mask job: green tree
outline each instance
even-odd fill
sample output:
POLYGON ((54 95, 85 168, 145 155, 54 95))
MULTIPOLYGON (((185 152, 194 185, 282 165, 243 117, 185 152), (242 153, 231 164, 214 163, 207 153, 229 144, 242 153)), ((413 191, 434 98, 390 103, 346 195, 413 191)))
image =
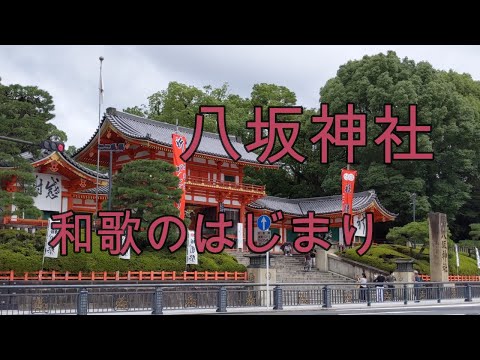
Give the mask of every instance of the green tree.
POLYGON ((76 153, 78 149, 75 146, 71 145, 70 145, 65 152, 65 153, 71 157, 76 153))
MULTIPOLYGON (((148 225, 161 216, 173 215, 178 216, 179 214, 178 209, 174 206, 174 202, 178 202, 181 196, 181 191, 178 187, 179 178, 174 175, 175 169, 173 165, 160 160, 136 160, 124 165, 120 172, 113 177, 112 196, 112 208, 116 210, 121 210, 128 209, 132 210, 132 215, 142 219, 141 224, 142 231, 139 231, 136 236, 139 241, 141 246, 145 247, 147 243, 147 233, 148 225)), ((175 239, 175 233, 173 225, 169 230, 170 240, 175 239)), ((156 238, 158 237, 162 227, 157 227, 156 238)))
MULTIPOLYGON (((386 207, 400 213, 398 220, 402 225, 412 219, 411 193, 417 193, 417 218, 423 219, 429 211, 439 211, 447 213, 450 225, 454 223, 459 213, 471 198, 473 185, 478 179, 480 145, 476 139, 480 126, 480 84, 468 75, 436 70, 426 62, 415 63, 407 58, 401 60, 394 52, 364 57, 360 60, 351 61, 340 67, 335 78, 329 80, 320 91, 321 102, 330 104, 330 113, 345 112, 345 103, 354 102, 356 111, 367 114, 367 146, 356 150, 355 163, 351 166, 359 171, 357 187, 359 191, 374 187, 386 207), (384 165, 384 147, 374 145, 373 141, 384 129, 373 121, 376 116, 383 116, 385 102, 393 104, 393 115, 399 117, 400 124, 407 124, 409 120, 409 104, 417 104, 417 123, 433 125, 431 134, 418 133, 417 144, 418 152, 434 152, 434 161, 395 161, 389 165, 384 165)), ((335 168, 329 173, 333 178, 324 180, 324 185, 335 184, 341 167, 345 164, 345 149, 330 147, 330 158, 343 160, 343 164, 329 164, 335 168)), ((394 147, 394 152, 407 152, 410 141, 406 133, 398 133, 404 141, 399 147, 394 147)), ((332 187, 326 186, 325 191, 333 191, 332 187)), ((457 234, 458 227, 452 226, 457 234)))
MULTIPOLYGON (((49 122, 54 116, 54 106, 52 97, 49 93, 34 86, 23 86, 16 84, 6 86, 0 83, 0 134, 10 137, 37 143, 41 140, 53 138, 64 141, 68 140, 66 134, 49 122)), ((29 152, 38 157, 40 153, 39 147, 4 141, 0 141, 0 181, 2 185, 0 189, 0 206, 2 215, 9 215, 8 207, 12 204, 16 207, 12 214, 28 217, 38 217, 42 214, 34 205, 33 198, 36 194, 35 186, 35 178, 32 167, 29 161, 20 156, 21 153, 29 152), (6 191, 6 185, 16 183, 18 191, 14 193, 6 191)))
MULTIPOLYGON (((209 85, 203 87, 203 90, 196 87, 176 82, 169 82, 167 89, 159 91, 148 97, 149 106, 137 106, 124 110, 136 115, 148 117, 152 119, 174 124, 178 121, 179 126, 194 128, 196 115, 199 111, 199 106, 218 105, 224 105, 226 108, 227 130, 230 135, 244 136, 245 122, 251 112, 249 101, 235 94, 229 94, 228 84, 224 84, 218 88, 214 88, 209 85)), ((210 114, 205 114, 204 131, 217 132, 217 124, 215 116, 210 114)))
POLYGON ((135 115, 142 117, 148 117, 148 111, 145 105, 142 104, 141 106, 128 107, 124 109, 122 111, 130 114, 135 115))
POLYGON ((480 240, 480 223, 473 223, 475 224, 470 224, 471 232, 470 230, 469 234, 472 240, 480 240))
POLYGON ((386 237, 387 240, 399 245, 406 245, 407 241, 414 243, 421 244, 425 244, 429 242, 429 229, 427 220, 420 222, 412 222, 405 225, 401 227, 394 227, 390 229, 386 237))

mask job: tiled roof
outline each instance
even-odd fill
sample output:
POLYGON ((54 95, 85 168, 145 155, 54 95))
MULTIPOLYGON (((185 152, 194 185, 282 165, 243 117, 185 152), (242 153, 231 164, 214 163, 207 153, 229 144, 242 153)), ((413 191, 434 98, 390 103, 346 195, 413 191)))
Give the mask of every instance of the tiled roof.
MULTIPOLYGON (((299 216, 306 215, 309 210, 313 211, 317 214, 328 214, 341 212, 341 195, 335 195, 334 196, 294 199, 289 199, 267 196, 251 203, 248 206, 255 209, 264 209, 274 211, 281 210, 285 213, 299 216)), ((370 190, 358 193, 355 193, 353 199, 353 212, 361 212, 374 202, 383 212, 395 218, 397 215, 385 209, 380 203, 374 190, 370 190)))
MULTIPOLYGON (((172 146, 172 135, 176 130, 176 126, 164 122, 152 120, 127 113, 119 111, 113 108, 108 108, 102 122, 101 127, 107 121, 111 123, 115 128, 127 136, 132 138, 146 140, 159 144, 170 147, 172 146)), ((195 153, 197 153, 215 156, 222 158, 230 158, 225 150, 218 134, 204 131, 199 145, 195 153)), ((229 136, 231 144, 241 156, 240 161, 259 164, 256 153, 250 153, 246 151, 242 142, 234 136, 229 136)), ((178 132, 185 135, 188 143, 191 142, 193 135, 193 129, 182 127, 178 127, 178 132)), ((74 156, 75 157, 88 146, 98 133, 98 129, 87 144, 80 148, 74 156)))
MULTIPOLYGON (((98 189, 98 194, 107 195, 108 195, 108 185, 104 186, 99 186, 98 189)), ((89 189, 81 191, 78 191, 78 193, 87 194, 96 194, 96 187, 94 187, 89 189)))
MULTIPOLYGON (((72 158, 66 154, 62 153, 59 153, 61 157, 71 164, 71 165, 75 167, 83 172, 95 177, 97 176, 97 172, 93 170, 92 170, 85 166, 77 162, 72 158)), ((108 179, 108 174, 106 173, 98 173, 99 180, 100 179, 108 179)))
MULTIPOLYGON (((58 153, 60 157, 77 169, 91 176, 95 177, 97 176, 97 172, 73 160, 70 156, 65 153, 58 153)), ((21 153, 20 156, 25 159, 30 161, 33 163, 44 159, 49 157, 53 153, 50 151, 42 150, 39 157, 35 158, 30 152, 21 153)), ((104 173, 99 173, 99 179, 108 179, 108 174, 104 173)), ((6 165, 4 166, 0 166, 1 167, 11 167, 6 165)))

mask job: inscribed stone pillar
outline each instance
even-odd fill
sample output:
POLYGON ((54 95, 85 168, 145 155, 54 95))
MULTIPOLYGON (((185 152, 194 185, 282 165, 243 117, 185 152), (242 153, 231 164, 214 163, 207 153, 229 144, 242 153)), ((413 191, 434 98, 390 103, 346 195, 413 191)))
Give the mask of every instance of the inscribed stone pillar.
POLYGON ((429 213, 428 217, 429 229, 430 253, 430 266, 431 282, 448 282, 448 249, 447 234, 448 230, 447 223, 447 216, 443 213, 429 213))

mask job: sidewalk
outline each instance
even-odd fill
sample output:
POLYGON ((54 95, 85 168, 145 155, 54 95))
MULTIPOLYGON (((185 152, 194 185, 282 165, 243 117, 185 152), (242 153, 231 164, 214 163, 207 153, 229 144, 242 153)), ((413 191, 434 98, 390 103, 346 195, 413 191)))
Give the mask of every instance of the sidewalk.
MULTIPOLYGON (((436 300, 422 300, 419 304, 411 301, 406 305, 401 302, 393 302, 371 303, 371 306, 367 306, 366 303, 358 304, 338 304, 328 309, 323 308, 319 305, 284 306, 282 310, 273 310, 271 306, 268 310, 264 307, 227 308, 227 314, 234 314, 245 313, 261 315, 266 312, 271 313, 286 311, 309 311, 316 310, 329 312, 333 312, 341 310, 348 310, 389 309, 408 308, 439 307, 457 305, 470 305, 474 306, 480 304, 480 299, 475 299, 471 302, 466 302, 462 299, 455 299, 447 300, 442 300, 439 305, 436 300)), ((197 309, 183 310, 164 310, 162 315, 188 315, 211 314, 226 314, 224 313, 217 313, 215 309, 197 309)), ((118 312, 100 313, 89 313, 89 315, 151 315, 151 311, 141 311, 137 312, 127 311, 123 312, 119 311, 118 312)))

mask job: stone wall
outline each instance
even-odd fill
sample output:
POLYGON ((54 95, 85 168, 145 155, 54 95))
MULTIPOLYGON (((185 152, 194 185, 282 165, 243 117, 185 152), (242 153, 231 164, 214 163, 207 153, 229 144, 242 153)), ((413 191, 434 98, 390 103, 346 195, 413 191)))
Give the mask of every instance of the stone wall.
POLYGON ((372 282, 374 279, 374 274, 380 274, 388 275, 388 273, 382 270, 348 259, 342 258, 334 254, 328 253, 328 265, 329 271, 342 275, 349 278, 355 279, 357 275, 360 275, 364 272, 366 274, 368 282, 372 282))

